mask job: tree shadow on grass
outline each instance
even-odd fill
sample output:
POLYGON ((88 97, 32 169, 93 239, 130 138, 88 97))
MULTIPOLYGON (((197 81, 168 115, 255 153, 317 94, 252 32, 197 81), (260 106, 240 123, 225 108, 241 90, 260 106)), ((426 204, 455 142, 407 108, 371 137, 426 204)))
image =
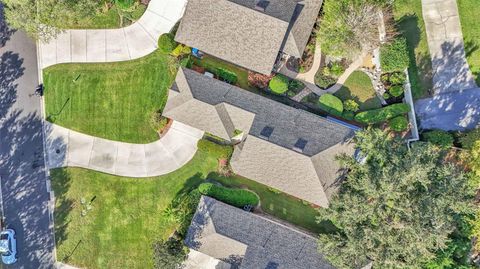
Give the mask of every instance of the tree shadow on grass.
MULTIPOLYGON (((464 43, 465 51, 467 59, 480 48, 477 42, 473 40, 466 40, 464 43)), ((480 66, 470 66, 471 71, 474 76, 476 84, 480 86, 480 72, 478 71, 480 68, 480 66)))
POLYGON ((55 219, 55 241, 57 245, 61 245, 68 237, 67 230, 71 220, 69 217, 73 209, 73 206, 75 201, 67 197, 67 194, 70 188, 72 179, 67 169, 63 168, 59 168, 51 170, 51 180, 52 188, 55 194, 56 205, 54 217, 55 219))

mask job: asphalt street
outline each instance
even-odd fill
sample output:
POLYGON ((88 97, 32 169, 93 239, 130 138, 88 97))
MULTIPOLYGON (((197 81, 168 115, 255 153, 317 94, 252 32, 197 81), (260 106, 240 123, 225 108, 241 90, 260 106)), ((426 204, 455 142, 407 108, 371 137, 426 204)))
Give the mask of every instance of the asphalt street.
MULTIPOLYGON (((12 31, 6 25, 2 16, 0 19, 0 174, 4 208, 7 227, 14 229, 17 234, 18 262, 10 266, 3 266, 3 268, 23 268, 27 269, 48 268, 54 268, 54 260, 53 256, 54 242, 53 231, 49 224, 49 213, 48 209, 49 195, 46 184, 46 180, 42 132, 41 108, 40 99, 33 94, 38 82, 38 74, 35 43, 20 31, 12 31)), ((0 16, 2 14, 0 5, 0 16)))

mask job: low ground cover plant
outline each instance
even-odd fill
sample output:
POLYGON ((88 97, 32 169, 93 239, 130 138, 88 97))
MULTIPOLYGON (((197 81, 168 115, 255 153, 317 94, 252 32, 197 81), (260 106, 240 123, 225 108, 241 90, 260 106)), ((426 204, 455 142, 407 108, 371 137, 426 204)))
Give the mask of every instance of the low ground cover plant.
POLYGON ((371 124, 380 123, 395 117, 408 113, 410 110, 409 104, 401 103, 399 104, 395 104, 378 109, 371 110, 358 113, 355 117, 355 120, 361 123, 367 124, 371 124))
POLYGON ((434 130, 432 131, 426 132, 422 134, 422 139, 430 143, 434 144, 443 148, 448 148, 452 146, 453 146, 454 140, 454 139, 453 135, 445 131, 439 130, 434 130))
POLYGON ((222 68, 218 68, 217 71, 217 76, 222 80, 228 83, 232 84, 236 84, 238 80, 237 74, 229 70, 222 68))
POLYGON ((203 183, 197 188, 201 194, 209 196, 218 200, 224 202, 233 206, 241 208, 247 205, 255 206, 259 204, 259 199, 257 195, 253 192, 248 190, 242 189, 233 189, 227 188, 210 183, 203 183))

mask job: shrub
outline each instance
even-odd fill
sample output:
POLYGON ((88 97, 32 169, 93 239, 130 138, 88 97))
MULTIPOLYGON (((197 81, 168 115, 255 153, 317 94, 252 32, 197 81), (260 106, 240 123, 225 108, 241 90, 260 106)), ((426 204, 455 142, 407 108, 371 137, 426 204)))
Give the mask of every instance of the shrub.
POLYGON ((410 108, 408 104, 402 103, 399 104, 395 104, 381 108, 362 112, 358 113, 355 117, 355 120, 361 123, 368 124, 373 124, 382 122, 409 112, 410 108))
POLYGON ((390 95, 394 97, 400 97, 404 92, 403 86, 399 85, 395 85, 397 86, 392 86, 389 90, 390 95))
POLYGON ((389 127, 393 130, 399 132, 401 132, 407 130, 408 126, 408 121, 406 117, 404 116, 400 116, 394 118, 389 121, 389 127))
POLYGON ((315 76, 315 84, 319 87, 323 89, 326 89, 330 87, 336 83, 336 79, 333 78, 329 76, 324 75, 322 72, 317 72, 317 73, 315 76))
POLYGON ((213 155, 220 159, 229 159, 233 152, 233 148, 230 146, 220 145, 213 142, 205 139, 202 139, 198 141, 197 146, 198 150, 202 152, 208 153, 209 155, 213 155))
POLYGON ((158 46, 159 50, 165 53, 172 53, 175 48, 176 48, 177 44, 174 38, 173 34, 168 33, 164 33, 166 34, 161 35, 158 41, 158 46))
POLYGON ((250 71, 248 73, 248 83, 249 85, 260 89, 264 89, 268 87, 269 83, 269 82, 272 78, 272 76, 270 75, 266 75, 250 71))
POLYGON ((257 206, 259 202, 259 197, 253 192, 248 190, 240 189, 233 189, 227 188, 220 186, 215 185, 211 183, 202 183, 198 188, 199 192, 204 195, 209 196, 218 200, 224 202, 233 206, 241 208, 247 205, 257 206))
POLYGON ((134 0, 116 0, 114 1, 117 7, 123 10, 124 10, 128 9, 134 5, 136 1, 134 0))
POLYGON ((220 79, 231 84, 235 84, 236 83, 238 79, 237 74, 229 70, 221 68, 217 68, 217 74, 220 79))
POLYGON ((344 110, 355 112, 357 112, 359 109, 359 105, 355 100, 349 99, 350 100, 346 100, 343 102, 344 110))
POLYGON ((182 44, 180 44, 176 46, 176 47, 170 54, 175 57, 179 57, 184 55, 192 53, 191 52, 191 48, 182 44))
POLYGON ((384 100, 385 99, 387 99, 391 98, 391 95, 389 93, 385 92, 383 95, 384 100))
POLYGON ((276 74, 269 83, 269 87, 273 93, 278 94, 283 94, 288 90, 289 80, 286 76, 280 74, 276 74))
POLYGON ((288 90, 299 91, 297 90, 301 90, 306 87, 305 86, 301 81, 297 80, 292 80, 289 84, 288 88, 290 89, 288 90))
POLYGON ((353 120, 355 116, 355 113, 352 111, 344 111, 342 115, 343 118, 349 120, 353 120))
POLYGON ((331 114, 341 116, 344 109, 342 101, 337 97, 331 94, 325 94, 319 97, 319 106, 321 109, 326 111, 331 114))
POLYGON ((343 73, 344 73, 345 69, 341 63, 342 62, 333 62, 331 63, 323 69, 323 74, 326 76, 330 76, 336 78, 340 77, 343 73))
POLYGON ((423 140, 441 147, 444 148, 448 148, 452 146, 454 141, 453 135, 445 131, 439 130, 434 130, 432 131, 426 132, 422 134, 422 136, 423 140))
POLYGON ((389 73, 388 80, 391 85, 402 85, 404 84, 406 80, 406 76, 404 72, 395 72, 390 74, 389 73))
POLYGON ((383 72, 389 72, 402 71, 409 66, 409 58, 407 45, 405 37, 395 38, 397 39, 388 44, 382 45, 380 55, 381 64, 383 72))
POLYGON ((161 112, 157 111, 156 111, 152 113, 150 120, 150 124, 152 128, 156 131, 159 131, 163 129, 168 123, 168 119, 162 116, 161 112))
POLYGON ((462 147, 468 149, 472 149, 473 147, 477 141, 480 141, 480 128, 477 128, 467 133, 462 135, 459 140, 462 147))

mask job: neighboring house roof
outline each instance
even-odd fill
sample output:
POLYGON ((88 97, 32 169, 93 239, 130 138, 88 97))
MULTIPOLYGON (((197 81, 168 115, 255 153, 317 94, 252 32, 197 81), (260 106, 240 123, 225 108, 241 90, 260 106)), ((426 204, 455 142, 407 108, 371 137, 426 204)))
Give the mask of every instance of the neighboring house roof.
POLYGON ((313 237, 262 217, 225 204, 209 197, 202 196, 184 242, 188 247, 217 259, 222 260, 242 269, 273 268, 306 269, 324 269, 333 267, 325 261, 317 249, 317 240, 313 237))
POLYGON ((297 109, 247 91, 221 81, 208 77, 189 69, 180 68, 163 112, 164 116, 213 134, 227 140, 232 140, 235 129, 243 131, 246 135, 246 140, 236 147, 231 160, 231 166, 236 173, 317 205, 328 207, 328 201, 344 174, 334 156, 343 153, 354 155, 353 145, 349 142, 355 133, 352 129, 303 110, 297 109))
POLYGON ((264 11, 259 11, 256 7, 259 0, 189 0, 187 5, 186 10, 176 34, 175 40, 188 46, 197 48, 207 53, 235 64, 260 73, 267 74, 271 73, 279 52, 283 51, 295 57, 301 57, 306 45, 323 0, 305 0, 299 3, 295 0, 264 0, 259 2, 269 2, 264 11))

